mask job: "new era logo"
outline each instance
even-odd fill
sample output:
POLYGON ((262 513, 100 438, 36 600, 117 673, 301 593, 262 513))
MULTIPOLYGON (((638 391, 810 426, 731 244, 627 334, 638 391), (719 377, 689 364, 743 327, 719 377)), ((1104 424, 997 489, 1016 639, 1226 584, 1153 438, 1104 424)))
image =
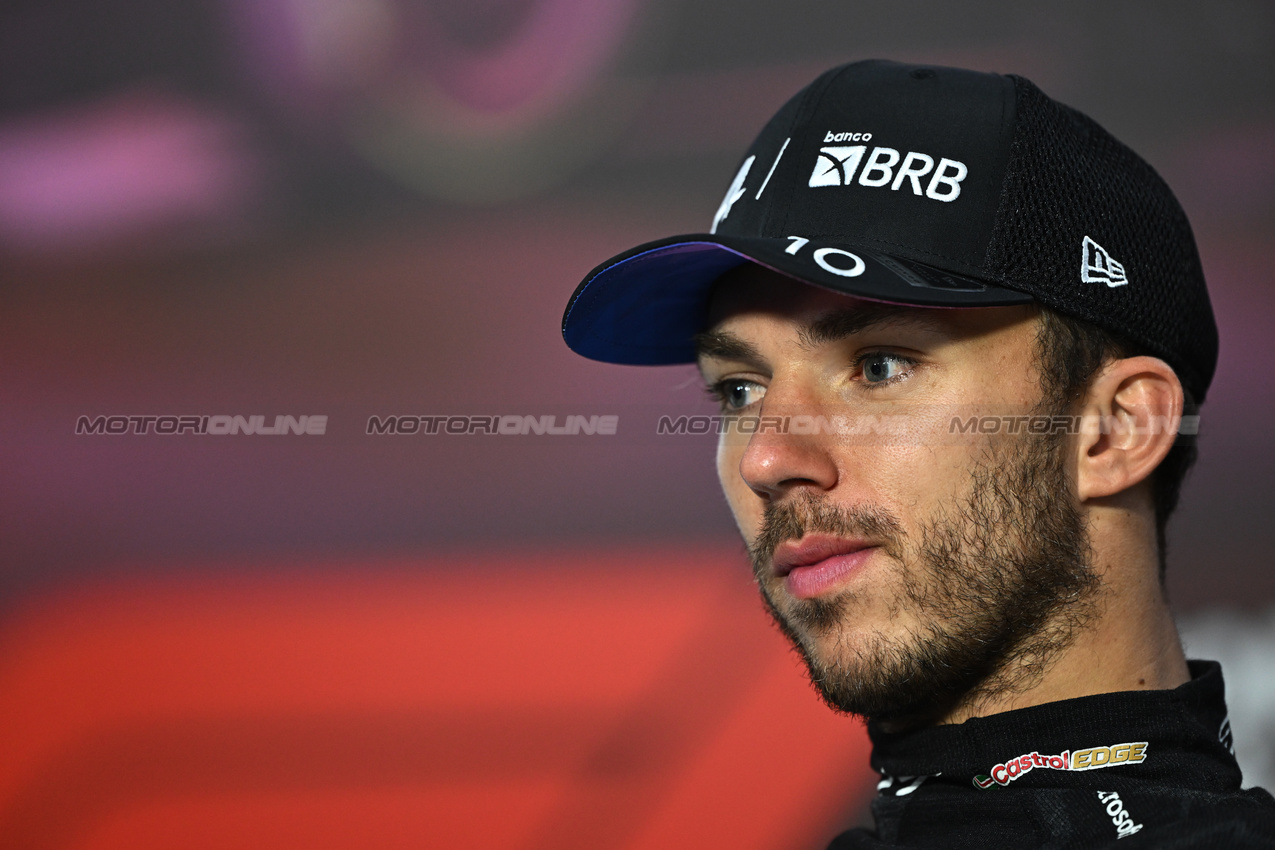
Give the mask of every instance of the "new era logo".
POLYGON ((1128 282, 1123 265, 1110 256, 1110 254, 1089 236, 1085 236, 1083 240, 1081 278, 1084 283, 1103 283, 1112 288, 1127 284, 1128 282))

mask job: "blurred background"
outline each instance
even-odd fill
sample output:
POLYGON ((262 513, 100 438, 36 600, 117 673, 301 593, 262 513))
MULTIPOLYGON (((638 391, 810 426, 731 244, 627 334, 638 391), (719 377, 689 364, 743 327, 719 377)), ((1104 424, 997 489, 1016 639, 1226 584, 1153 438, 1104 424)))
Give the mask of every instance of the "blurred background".
POLYGON ((874 786, 861 725, 823 710, 763 614, 712 471, 712 435, 655 435, 658 417, 710 413, 691 369, 606 367, 570 355, 557 330, 568 294, 595 263, 648 239, 706 229, 747 143, 783 101, 830 65, 870 56, 1025 74, 1055 98, 1084 110, 1146 157, 1174 187, 1195 227, 1222 334, 1221 364, 1202 418, 1202 452, 1172 532, 1168 583, 1192 653, 1226 663, 1234 729, 1249 785, 1275 781, 1275 582, 1272 508, 1275 321, 1275 7, 1263 0, 1014 3, 1002 2, 746 0, 11 0, 0 7, 0 754, 0 847, 818 847, 857 821, 874 786), (572 417, 618 416, 615 433, 537 434, 572 417), (467 433, 463 417, 509 417, 516 434, 467 433), (435 417, 394 433, 369 433, 370 418, 435 417))

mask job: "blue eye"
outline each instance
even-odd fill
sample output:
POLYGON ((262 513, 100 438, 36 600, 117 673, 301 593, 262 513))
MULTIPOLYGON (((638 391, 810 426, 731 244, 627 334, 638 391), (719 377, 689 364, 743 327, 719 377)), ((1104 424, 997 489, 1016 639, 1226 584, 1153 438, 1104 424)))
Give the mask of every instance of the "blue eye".
POLYGON ((729 379, 718 382, 709 388, 709 395, 719 403, 725 412, 730 412, 742 410, 760 401, 765 394, 765 387, 755 382, 742 379, 729 379))
POLYGON ((903 375, 912 364, 910 360, 901 356, 883 352, 873 352, 862 357, 860 361, 863 376, 865 381, 870 384, 880 384, 887 383, 903 375))

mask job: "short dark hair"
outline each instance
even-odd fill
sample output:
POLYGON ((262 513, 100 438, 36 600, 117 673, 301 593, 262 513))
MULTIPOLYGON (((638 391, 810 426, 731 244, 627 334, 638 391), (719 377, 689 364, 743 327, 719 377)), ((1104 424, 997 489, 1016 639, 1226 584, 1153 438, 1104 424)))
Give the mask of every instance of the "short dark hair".
MULTIPOLYGON (((1053 412, 1069 412, 1078 403, 1101 368, 1108 360, 1151 354, 1141 347, 1117 334, 1042 306, 1037 341, 1037 360, 1041 375, 1044 403, 1053 412)), ((1199 455, 1195 434, 1179 434, 1172 448, 1153 473, 1151 481, 1155 515, 1160 578, 1164 582, 1167 561, 1167 522, 1178 504, 1182 482, 1199 455)), ((1199 407, 1185 387, 1184 415, 1196 415, 1199 407)))

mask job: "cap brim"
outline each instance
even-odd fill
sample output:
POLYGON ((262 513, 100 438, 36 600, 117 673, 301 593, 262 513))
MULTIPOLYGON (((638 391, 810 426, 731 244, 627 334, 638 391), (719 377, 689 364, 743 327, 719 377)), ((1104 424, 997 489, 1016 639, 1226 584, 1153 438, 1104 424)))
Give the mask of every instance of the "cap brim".
POLYGON ((568 346, 579 355, 606 362, 634 365, 660 365, 693 362, 696 356, 693 337, 704 329, 712 285, 723 273, 750 261, 799 280, 856 297, 885 302, 928 307, 987 307, 1030 303, 1032 296, 970 277, 950 273, 912 260, 821 240, 816 248, 801 240, 704 234, 690 234, 648 243, 617 256, 594 269, 576 289, 563 316, 563 335, 568 346))

